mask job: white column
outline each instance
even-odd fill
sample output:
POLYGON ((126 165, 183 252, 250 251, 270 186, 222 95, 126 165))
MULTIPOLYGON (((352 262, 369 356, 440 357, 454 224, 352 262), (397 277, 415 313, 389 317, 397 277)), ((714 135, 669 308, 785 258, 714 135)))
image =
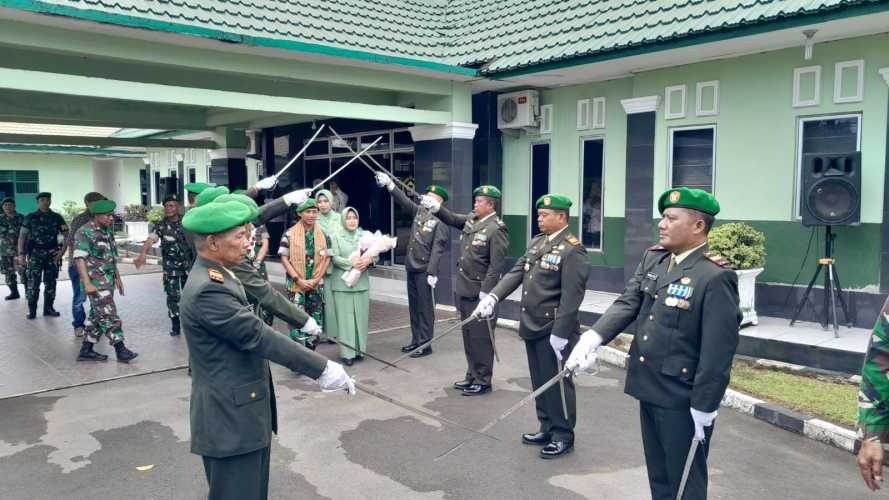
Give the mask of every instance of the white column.
POLYGON ((122 210, 123 197, 122 192, 123 165, 121 159, 111 158, 97 158, 93 160, 93 190, 102 194, 107 198, 116 202, 120 210, 122 210))

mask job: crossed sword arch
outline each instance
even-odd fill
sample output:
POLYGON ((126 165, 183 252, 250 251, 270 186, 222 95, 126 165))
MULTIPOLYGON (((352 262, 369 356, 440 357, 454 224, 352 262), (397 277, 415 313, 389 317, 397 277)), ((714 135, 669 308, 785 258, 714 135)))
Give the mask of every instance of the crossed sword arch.
MULTIPOLYGON (((565 418, 568 419, 564 385, 564 379, 572 374, 572 371, 562 365, 560 360, 560 371, 553 377, 477 430, 418 407, 403 402, 355 380, 355 387, 369 395, 417 414, 495 441, 501 441, 496 436, 490 435, 488 431, 524 405, 537 398, 556 384, 560 385, 562 408, 565 418)), ((366 156, 376 168, 366 161, 364 154, 378 143, 384 136, 380 136, 357 153, 331 126, 329 131, 354 155, 351 159, 313 187, 312 191, 317 190, 355 161, 358 160, 374 174, 379 172, 387 174, 395 182, 415 201, 419 201, 420 195, 397 177, 389 174, 383 166, 371 156, 366 156)), ((411 373, 408 369, 397 366, 400 361, 430 346, 452 332, 474 321, 482 321, 476 313, 454 324, 441 333, 391 362, 362 351, 338 339, 331 339, 337 344, 383 364, 382 371, 390 367, 411 373)), ((690 446, 676 498, 681 499, 683 495, 692 464, 701 441, 694 437, 690 446)), ((323 123, 304 146, 280 171, 275 174, 273 188, 277 183, 279 178, 308 148, 327 125, 323 123)), ((451 454, 473 439, 471 436, 433 459, 438 461, 451 454)), ((492 326, 489 319, 486 323, 495 356, 499 363, 500 359, 497 350, 492 326)), ((418 210, 429 210, 420 205, 418 210)), ((598 367, 590 374, 595 375, 598 371, 598 367)))

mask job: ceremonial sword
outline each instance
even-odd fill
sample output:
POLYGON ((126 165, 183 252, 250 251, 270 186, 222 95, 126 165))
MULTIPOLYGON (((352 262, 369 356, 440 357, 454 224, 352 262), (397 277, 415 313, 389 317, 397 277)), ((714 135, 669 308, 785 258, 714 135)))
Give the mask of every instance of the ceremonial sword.
POLYGON ((695 436, 692 440, 684 468, 676 498, 677 500, 681 500, 685 489, 690 470, 694 460, 697 448, 698 448, 701 441, 695 436))
POLYGON ((362 356, 367 356, 367 357, 383 364, 406 372, 411 373, 410 371, 404 368, 398 366, 380 358, 370 354, 362 351, 352 346, 347 343, 343 342, 336 338, 327 338, 331 341, 348 349, 350 349, 362 356))
MULTIPOLYGON (((424 343, 418 346, 413 350, 404 354, 393 361, 391 364, 393 366, 408 357, 412 354, 421 350, 429 346, 455 330, 467 324, 472 321, 477 319, 477 315, 473 314, 468 317, 464 320, 457 323, 438 335, 424 343)), ((384 370, 389 366, 383 366, 380 371, 384 370)))
POLYGON ((356 154, 351 159, 313 187, 312 190, 313 191, 323 186, 324 184, 335 176, 353 162, 358 159, 367 151, 378 143, 382 138, 382 136, 380 136, 370 144, 362 150, 356 154))
POLYGON ((496 347, 494 335, 494 331, 491 325, 491 320, 489 317, 486 321, 493 352, 498 363, 501 361, 496 347))
POLYGON ((325 124, 322 124, 315 133, 304 146, 294 157, 289 160, 287 164, 278 172, 274 176, 276 181, 274 182, 277 183, 277 178, 282 174, 303 154, 315 139, 325 127, 325 124))

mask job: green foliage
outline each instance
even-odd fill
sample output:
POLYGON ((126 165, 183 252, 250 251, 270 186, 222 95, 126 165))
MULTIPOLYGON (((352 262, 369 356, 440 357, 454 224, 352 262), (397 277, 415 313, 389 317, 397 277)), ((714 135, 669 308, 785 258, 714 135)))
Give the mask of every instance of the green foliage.
POLYGON ((709 249, 725 258, 734 269, 745 269, 762 268, 765 264, 765 237, 763 233, 744 223, 729 223, 713 228, 709 234, 709 249))
POLYGON ((68 200, 62 203, 62 212, 61 214, 66 222, 70 224, 70 223, 75 216, 86 210, 85 206, 80 206, 76 201, 68 200))
POLYGON ((158 223, 164 216, 164 211, 162 207, 152 207, 147 213, 146 217, 148 222, 152 224, 158 223))
POLYGON ((131 204, 124 207, 124 212, 123 216, 125 221, 131 222, 140 221, 146 221, 146 216, 147 210, 145 206, 138 204, 131 204))

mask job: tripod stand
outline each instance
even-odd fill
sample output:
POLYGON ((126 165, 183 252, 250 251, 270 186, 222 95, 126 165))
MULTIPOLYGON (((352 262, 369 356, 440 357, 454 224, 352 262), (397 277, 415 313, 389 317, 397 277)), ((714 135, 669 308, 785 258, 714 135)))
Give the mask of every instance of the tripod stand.
POLYGON ((813 286, 822 270, 825 269, 824 282, 824 309, 822 327, 826 330, 830 321, 832 323, 834 334, 838 339, 838 321, 836 303, 838 299, 848 326, 852 326, 842 291, 835 265, 835 261, 832 257, 832 252, 836 235, 832 233, 832 226, 828 225, 825 228, 825 257, 818 259, 818 266, 789 324, 793 326, 807 301, 812 290, 813 286))

